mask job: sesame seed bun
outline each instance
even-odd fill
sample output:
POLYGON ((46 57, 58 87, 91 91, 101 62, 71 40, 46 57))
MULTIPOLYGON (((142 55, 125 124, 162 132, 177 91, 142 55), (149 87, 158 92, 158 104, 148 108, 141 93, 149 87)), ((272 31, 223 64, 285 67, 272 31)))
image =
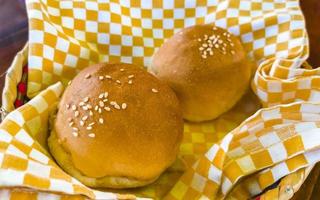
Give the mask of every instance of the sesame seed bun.
POLYGON ((212 25, 196 25, 182 30, 166 41, 153 57, 152 64, 150 71, 160 79, 166 82, 176 93, 182 106, 184 118, 191 121, 203 121, 213 119, 232 108, 245 92, 249 84, 252 65, 248 61, 245 51, 239 39, 227 31, 212 25))
POLYGON ((129 64, 99 64, 87 68, 80 72, 66 89, 60 102, 59 107, 48 142, 51 153, 61 167, 67 172, 88 186, 95 187, 126 188, 142 186, 152 182, 166 169, 173 163, 177 155, 183 132, 183 122, 178 100, 174 92, 164 83, 140 67, 129 64))

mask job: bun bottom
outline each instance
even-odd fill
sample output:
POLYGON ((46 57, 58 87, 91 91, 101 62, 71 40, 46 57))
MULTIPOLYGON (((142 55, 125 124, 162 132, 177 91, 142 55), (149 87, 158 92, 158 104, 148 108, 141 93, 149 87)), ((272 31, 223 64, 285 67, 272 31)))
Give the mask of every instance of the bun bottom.
POLYGON ((51 154, 62 169, 69 174, 81 182, 85 185, 89 187, 98 188, 111 188, 115 189, 128 188, 133 188, 147 185, 155 181, 158 177, 151 180, 138 180, 134 178, 126 177, 105 176, 100 178, 96 178, 88 177, 84 175, 77 169, 75 167, 72 162, 70 155, 63 148, 59 143, 56 134, 54 130, 52 130, 50 136, 48 140, 48 144, 51 154))
POLYGON ((189 107, 185 106, 186 108, 183 113, 184 117, 187 121, 194 122, 204 122, 216 119, 222 115, 223 114, 231 110, 241 99, 244 95, 244 94, 248 92, 248 87, 249 83, 242 86, 244 87, 242 88, 236 93, 232 96, 232 98, 227 96, 223 91, 220 91, 216 96, 217 99, 221 99, 225 100, 223 102, 213 99, 209 102, 202 102, 202 107, 196 106, 196 104, 195 103, 193 108, 190 104, 189 107), (217 102, 213 105, 212 106, 212 102, 217 102))

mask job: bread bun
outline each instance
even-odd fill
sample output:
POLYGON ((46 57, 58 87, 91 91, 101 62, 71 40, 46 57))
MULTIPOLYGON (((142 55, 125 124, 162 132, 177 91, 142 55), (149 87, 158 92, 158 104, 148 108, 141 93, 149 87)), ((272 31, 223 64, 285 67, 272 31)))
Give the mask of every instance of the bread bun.
POLYGON ((153 57, 152 64, 150 71, 160 79, 169 84, 171 88, 175 91, 180 101, 183 111, 184 118, 191 121, 201 121, 214 119, 234 106, 245 92, 249 85, 251 70, 251 66, 247 59, 245 51, 238 38, 220 28, 209 25, 196 25, 182 30, 166 41, 153 57))
POLYGON ((152 182, 167 168, 173 163, 177 155, 183 132, 183 120, 177 97, 168 86, 146 71, 137 66, 129 64, 99 64, 87 68, 80 72, 66 89, 59 104, 59 108, 48 143, 52 155, 63 169, 86 185, 93 187, 125 188, 142 186, 152 182))

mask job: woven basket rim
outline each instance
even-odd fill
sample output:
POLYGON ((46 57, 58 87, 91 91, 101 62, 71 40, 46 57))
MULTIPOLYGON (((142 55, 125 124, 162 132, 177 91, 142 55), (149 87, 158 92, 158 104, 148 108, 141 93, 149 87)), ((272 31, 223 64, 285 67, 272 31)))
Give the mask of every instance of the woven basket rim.
POLYGON ((15 56, 11 64, 5 73, 5 81, 2 96, 1 114, 2 118, 8 113, 14 110, 15 108, 14 103, 17 97, 17 86, 21 80, 22 76, 22 70, 24 65, 27 64, 28 50, 28 41, 24 46, 15 56))

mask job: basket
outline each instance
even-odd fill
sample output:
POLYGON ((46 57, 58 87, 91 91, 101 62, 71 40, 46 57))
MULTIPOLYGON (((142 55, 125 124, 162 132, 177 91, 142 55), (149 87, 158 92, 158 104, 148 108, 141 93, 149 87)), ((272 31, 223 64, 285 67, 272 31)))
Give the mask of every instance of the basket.
POLYGON ((26 44, 20 52, 18 52, 9 68, 8 68, 5 79, 5 83, 2 96, 2 120, 6 114, 14 110, 16 108, 15 107, 14 103, 17 97, 18 92, 17 91, 17 86, 18 84, 21 80, 23 72, 23 66, 27 65, 28 49, 28 44, 26 44))
MULTIPOLYGON (((2 113, 2 119, 9 113, 15 109, 14 103, 18 95, 17 86, 21 79, 23 72, 23 66, 27 65, 28 51, 28 44, 26 44, 22 50, 18 52, 13 61, 7 72, 5 80, 5 86, 3 91, 2 100, 3 103, 2 108, 3 112, 2 113)), ((310 166, 307 170, 301 173, 290 175, 281 180, 280 185, 277 195, 283 200, 287 199, 291 199, 294 195, 300 188, 303 184, 305 180, 308 176, 312 169, 310 166), (303 177, 301 180, 300 176, 303 177)), ((13 192, 22 195, 26 195, 26 197, 31 194, 29 190, 27 193, 25 189, 14 188, 13 190, 7 189, 0 189, 0 193, 3 192, 13 192)), ((313 183, 309 181, 307 186, 303 187, 304 190, 309 190, 313 183)), ((303 194, 303 191, 299 191, 299 195, 303 194)), ((262 199, 267 199, 266 197, 262 199)), ((259 197, 256 198, 259 199, 259 197)))

